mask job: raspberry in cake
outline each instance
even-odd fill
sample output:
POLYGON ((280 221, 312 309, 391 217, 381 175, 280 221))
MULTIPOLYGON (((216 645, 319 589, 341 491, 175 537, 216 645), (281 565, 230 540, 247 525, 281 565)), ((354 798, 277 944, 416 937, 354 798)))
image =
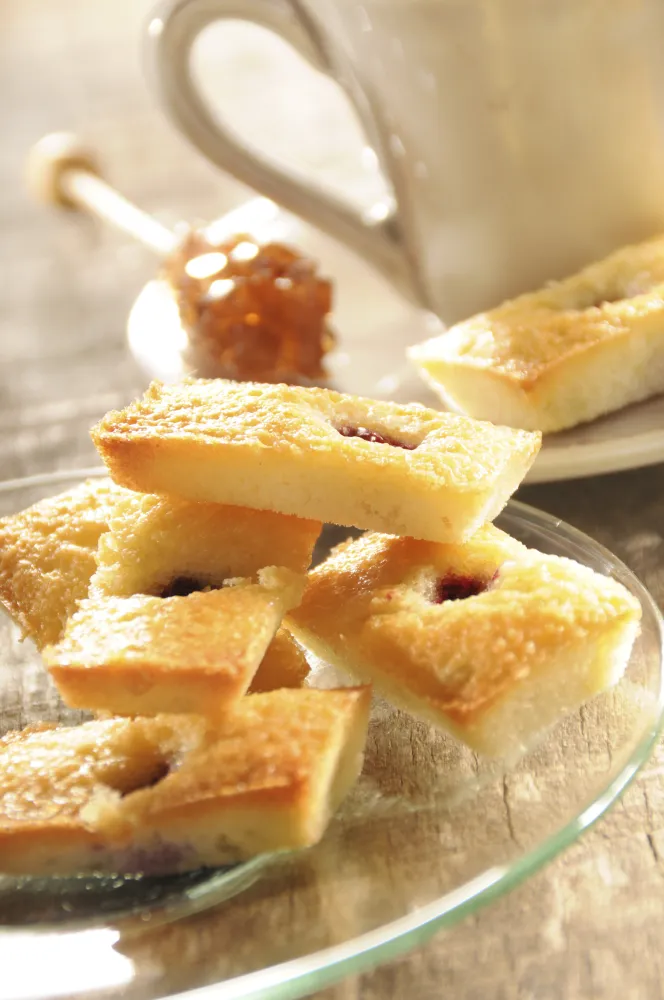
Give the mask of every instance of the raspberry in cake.
POLYGON ((360 773, 370 702, 369 688, 330 691, 298 690, 258 694, 242 700, 213 730, 206 730, 200 718, 181 716, 95 721, 73 728, 33 727, 0 740, 0 870, 7 874, 60 875, 88 872, 169 873, 236 862, 260 853, 305 847, 320 840, 333 813, 360 773))
POLYGON ((96 552, 99 539, 107 529, 112 510, 121 499, 133 495, 107 479, 100 478, 87 481, 60 495, 46 499, 23 511, 0 520, 0 601, 26 637, 32 639, 39 648, 59 640, 68 617, 74 612, 79 601, 87 595, 90 580, 96 569, 96 552))
POLYGON ((93 430, 93 439, 114 480, 130 489, 200 501, 238 505, 438 541, 459 540, 470 536, 480 525, 498 514, 533 462, 540 445, 540 436, 411 405, 379 402, 321 389, 217 381, 192 380, 176 385, 152 384, 145 396, 122 411, 111 412, 93 430))
POLYGON ((480 529, 470 541, 456 545, 443 545, 372 533, 337 547, 326 561, 311 571, 302 604, 287 617, 287 625, 299 641, 320 657, 372 684, 389 700, 449 731, 474 749, 492 756, 511 756, 528 748, 542 731, 595 694, 616 683, 624 671, 638 627, 641 610, 638 601, 620 584, 572 561, 533 551, 490 525, 480 529))
POLYGON ((451 327, 442 334, 409 350, 409 355, 425 379, 447 404, 474 417, 548 433, 572 427, 664 391, 664 239, 660 237, 639 245, 626 247, 571 277, 515 299, 451 327))
MULTIPOLYGON (((299 603, 304 585, 304 576, 281 567, 259 570, 257 583, 236 579, 218 589, 165 598, 143 595, 122 598, 97 596, 84 600, 67 624, 62 641, 43 650, 45 662, 65 702, 71 706, 116 715, 155 715, 161 713, 196 713, 215 719, 246 693, 287 610, 299 603)), ((268 659, 263 684, 275 672, 268 659)))

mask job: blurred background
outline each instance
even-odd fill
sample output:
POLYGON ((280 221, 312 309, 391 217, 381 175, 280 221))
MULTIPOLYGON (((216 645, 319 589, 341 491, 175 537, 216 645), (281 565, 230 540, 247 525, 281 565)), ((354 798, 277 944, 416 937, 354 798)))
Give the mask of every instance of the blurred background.
MULTIPOLYGON (((126 196, 166 223, 208 221, 255 194, 206 163, 163 117, 146 83, 142 62, 142 36, 154 5, 148 0, 58 0, 4 0, 0 7, 0 120, 2 127, 0 210, 0 479, 96 463, 86 430, 98 415, 138 394, 147 382, 124 344, 127 312, 145 282, 156 275, 157 261, 152 254, 109 226, 33 202, 23 182, 28 149, 46 132, 73 130, 97 153, 106 178, 126 196)), ((261 29, 237 23, 211 28, 200 40, 195 63, 204 91, 231 124, 274 156, 304 170, 314 169, 326 183, 360 205, 371 203, 384 189, 371 154, 343 96, 330 81, 313 72, 280 41, 261 29)))

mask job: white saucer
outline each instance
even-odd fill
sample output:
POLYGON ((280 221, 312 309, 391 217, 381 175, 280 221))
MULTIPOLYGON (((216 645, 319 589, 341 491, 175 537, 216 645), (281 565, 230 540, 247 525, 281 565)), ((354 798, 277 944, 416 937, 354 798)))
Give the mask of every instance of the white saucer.
MULTIPOLYGON (((274 240, 291 244, 319 261, 322 273, 333 279, 335 291, 333 321, 340 342, 327 363, 335 388, 356 394, 405 402, 419 402, 438 408, 441 401, 424 385, 405 357, 405 347, 428 338, 439 328, 438 321, 403 298, 372 268, 346 248, 262 197, 245 203, 209 226, 207 232, 213 242, 235 233, 248 233, 260 241, 274 240)), ((548 436, 527 481, 540 482, 574 478, 635 468, 664 461, 664 396, 634 406, 587 425, 560 434, 548 436)), ((128 341, 133 354, 149 376, 168 381, 178 380, 184 373, 180 352, 187 342, 176 307, 164 282, 154 281, 147 284, 135 302, 128 320, 128 341)))

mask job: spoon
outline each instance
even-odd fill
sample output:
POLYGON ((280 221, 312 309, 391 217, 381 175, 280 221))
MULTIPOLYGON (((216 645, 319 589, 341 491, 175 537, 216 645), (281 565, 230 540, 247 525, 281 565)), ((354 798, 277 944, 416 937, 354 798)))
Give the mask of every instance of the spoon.
POLYGON ((104 180, 93 152, 73 134, 62 132, 46 135, 31 149, 27 162, 27 181, 29 190, 36 200, 49 205, 76 211, 83 211, 107 222, 126 233, 157 254, 164 257, 174 252, 180 243, 180 236, 132 203, 104 180))
POLYGON ((318 275, 315 262, 299 252, 274 240, 264 243, 247 234, 227 234, 218 241, 212 234, 214 224, 206 229, 174 232, 124 197, 103 178, 94 153, 73 134, 61 132, 45 136, 31 149, 27 162, 27 186, 36 200, 61 209, 86 212, 128 234, 162 258, 160 283, 153 283, 148 311, 141 313, 141 328, 137 335, 129 331, 130 347, 144 368, 154 371, 154 357, 168 355, 168 379, 190 372, 209 377, 219 376, 260 381, 287 381, 308 384, 327 380, 323 359, 335 342, 327 321, 331 306, 331 283, 318 275))

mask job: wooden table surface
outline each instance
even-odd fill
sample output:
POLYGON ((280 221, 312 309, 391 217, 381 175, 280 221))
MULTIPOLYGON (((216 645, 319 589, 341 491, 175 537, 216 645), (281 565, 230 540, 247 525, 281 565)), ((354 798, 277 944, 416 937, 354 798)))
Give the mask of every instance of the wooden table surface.
MULTIPOLYGON (((0 7, 0 107, 2 114, 0 266, 0 477, 9 478, 96 462, 86 429, 108 407, 126 402, 146 384, 125 345, 125 320, 134 297, 155 269, 151 256, 121 236, 31 204, 23 188, 22 173, 26 150, 43 132, 74 128, 101 151, 109 175, 127 195, 166 221, 215 217, 248 196, 247 189, 210 169, 171 129, 155 107, 141 75, 139 37, 149 6, 132 0, 5 0, 0 7)), ((649 1000, 664 996, 664 753, 658 752, 613 812, 570 850, 518 890, 398 961, 319 993, 318 1000, 439 1000, 563 1000, 582 997, 649 1000)), ((573 523, 611 548, 644 580, 660 603, 664 602, 664 466, 619 475, 522 489, 522 498, 573 523)), ((321 170, 342 187, 359 162, 360 140, 343 122, 343 105, 326 92, 326 105, 308 107, 309 127, 285 134, 260 107, 246 119, 284 156, 293 151, 293 135, 300 134, 300 162, 321 170), (348 155, 333 163, 338 128, 347 140, 348 155)), ((260 105, 260 75, 282 71, 252 60, 235 39, 223 43, 229 94, 245 92, 260 105)), ((245 109, 239 96, 231 110, 242 119, 245 109)))

